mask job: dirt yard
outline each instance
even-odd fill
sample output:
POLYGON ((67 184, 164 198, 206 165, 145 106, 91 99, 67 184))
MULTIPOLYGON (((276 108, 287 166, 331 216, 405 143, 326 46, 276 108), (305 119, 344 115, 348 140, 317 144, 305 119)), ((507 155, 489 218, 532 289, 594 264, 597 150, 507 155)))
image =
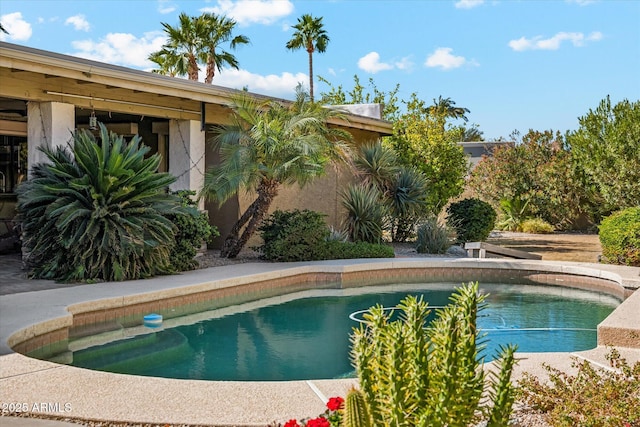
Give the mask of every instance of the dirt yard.
POLYGON ((561 233, 545 234, 535 234, 495 231, 490 236, 487 242, 493 244, 501 246, 520 250, 541 255, 543 260, 554 260, 584 262, 598 262, 598 258, 601 253, 601 246, 597 234, 561 233))

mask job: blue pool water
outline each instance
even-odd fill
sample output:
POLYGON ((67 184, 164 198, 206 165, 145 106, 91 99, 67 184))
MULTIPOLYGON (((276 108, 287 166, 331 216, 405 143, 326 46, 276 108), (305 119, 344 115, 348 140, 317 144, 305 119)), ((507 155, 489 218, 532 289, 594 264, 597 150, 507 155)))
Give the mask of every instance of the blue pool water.
MULTIPOLYGON (((408 294, 421 295, 432 306, 445 306, 455 285, 413 285, 388 286, 371 289, 315 291, 271 299, 166 321, 162 330, 138 328, 132 331, 136 336, 74 352, 72 365, 113 372, 174 378, 217 380, 283 380, 337 378, 354 374, 349 359, 349 333, 357 324, 349 315, 377 304, 393 307, 408 294)), ((517 343, 520 352, 578 351, 596 347, 596 327, 620 302, 605 295, 563 288, 523 286, 481 285, 481 290, 489 292, 488 307, 478 319, 478 326, 488 333, 488 346, 484 354, 488 360, 500 344, 517 343)))

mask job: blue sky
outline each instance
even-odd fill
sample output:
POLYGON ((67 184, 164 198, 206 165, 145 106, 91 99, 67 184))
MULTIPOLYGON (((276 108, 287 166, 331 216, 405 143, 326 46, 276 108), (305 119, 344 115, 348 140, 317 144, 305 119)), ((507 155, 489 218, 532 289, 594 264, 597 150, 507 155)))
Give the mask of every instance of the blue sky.
MULTIPOLYGON (((250 91, 290 99, 298 81, 309 82, 306 51, 289 51, 284 47, 292 34, 291 27, 304 12, 322 18, 330 41, 326 53, 314 55, 314 73, 348 90, 352 88, 355 74, 366 84, 371 76, 379 89, 389 91, 400 83, 400 99, 407 99, 414 91, 429 104, 438 96, 449 97, 459 106, 470 108, 469 123, 478 124, 486 139, 505 138, 514 130, 572 130, 578 126, 577 118, 597 106, 600 100, 610 94, 612 101, 640 100, 640 0, 590 0, 507 0, 395 1, 369 0, 298 1, 280 0, 181 0, 86 0, 80 1, 0 0, 0 20, 11 35, 0 35, 3 41, 145 70, 153 68, 146 56, 164 43, 161 21, 175 26, 180 12, 195 16, 205 11, 225 14, 239 22, 235 32, 249 36, 252 44, 239 47, 234 53, 240 62, 240 70, 225 70, 214 78, 213 84, 235 88, 248 87, 250 91)), ((327 85, 315 81, 316 95, 329 89, 327 85)))

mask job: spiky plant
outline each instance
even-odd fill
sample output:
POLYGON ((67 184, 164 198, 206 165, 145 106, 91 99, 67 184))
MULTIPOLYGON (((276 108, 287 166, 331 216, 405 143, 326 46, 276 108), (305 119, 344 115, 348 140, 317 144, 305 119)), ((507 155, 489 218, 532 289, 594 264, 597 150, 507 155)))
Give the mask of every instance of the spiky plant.
POLYGON ((478 285, 471 283, 458 289, 451 297, 451 304, 436 312, 437 318, 425 329, 430 310, 426 302, 410 295, 395 308, 400 312, 398 320, 391 320, 391 314, 380 306, 372 307, 364 317, 364 324, 352 334, 352 358, 368 408, 374 425, 417 426, 468 426, 478 422, 482 414, 489 420, 490 425, 505 425, 510 415, 514 392, 510 379, 515 348, 510 346, 503 349, 499 355, 500 372, 487 379, 481 364, 482 342, 476 323, 478 313, 484 306, 484 296, 478 294, 478 285), (492 404, 481 403, 483 396, 492 404))
POLYGON ((354 388, 348 391, 344 404, 343 413, 343 427, 371 427, 371 421, 368 409, 364 395, 361 391, 354 388))
POLYGON ((360 146, 353 162, 357 175, 361 178, 364 185, 376 187, 380 195, 379 203, 386 205, 386 214, 384 220, 384 227, 389 230, 392 241, 402 242, 415 235, 415 225, 427 212, 427 200, 428 190, 425 176, 415 168, 400 163, 394 150, 383 145, 379 141, 360 146))
POLYGON ((356 185, 350 185, 342 195, 342 203, 347 212, 347 216, 343 226, 347 231, 351 240, 356 242, 361 241, 371 243, 381 243, 383 235, 384 219, 386 212, 385 206, 380 201, 381 195, 376 186, 356 185))
POLYGON ((68 147, 42 148, 49 162, 34 165, 32 178, 19 187, 17 209, 23 226, 24 246, 28 255, 27 262, 34 277, 67 281, 122 280, 146 277, 166 271, 170 249, 174 242, 173 225, 166 215, 180 211, 179 199, 167 193, 167 186, 176 179, 168 173, 156 173, 161 158, 156 154, 145 158, 150 148, 143 145, 138 135, 127 143, 121 136, 108 132, 105 126, 100 123, 100 142, 87 130, 76 130, 68 147))

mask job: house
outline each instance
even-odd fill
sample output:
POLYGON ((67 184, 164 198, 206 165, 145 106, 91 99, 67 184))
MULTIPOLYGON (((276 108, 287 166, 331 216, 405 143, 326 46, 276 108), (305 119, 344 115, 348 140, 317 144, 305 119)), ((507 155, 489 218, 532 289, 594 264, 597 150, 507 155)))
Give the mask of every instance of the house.
MULTIPOLYGON (((40 145, 57 146, 68 143, 73 129, 86 127, 94 120, 105 123, 108 129, 123 135, 139 134, 152 152, 161 154, 163 161, 159 171, 168 171, 178 178, 171 189, 200 190, 206 168, 218 162, 217 154, 207 142, 210 138, 209 126, 227 123, 230 112, 228 105, 238 90, 175 78, 7 43, 0 41, 0 219, 12 218, 14 214, 17 184, 29 176, 29 166, 44 160, 43 154, 36 148, 40 145)), ((307 208, 325 213, 329 224, 337 226, 341 220, 339 192, 350 171, 331 168, 327 174, 302 190, 297 188, 285 189, 275 199, 274 208, 286 209, 307 208)), ((377 117, 366 117, 355 107, 355 113, 348 114, 345 120, 333 119, 329 125, 341 127, 352 134, 357 144, 392 134, 392 124, 377 117)), ((219 209, 215 204, 201 202, 200 207, 209 210, 211 222, 224 236, 251 201, 247 195, 240 194, 219 209)), ((255 94, 258 99, 276 99, 255 94)), ((361 111, 380 111, 374 108, 366 108, 361 111)))
POLYGON ((461 142, 457 143, 463 148, 465 154, 469 159, 470 166, 469 170, 472 170, 483 157, 488 157, 492 156, 493 151, 498 147, 515 144, 514 142, 506 141, 473 141, 471 142, 461 142))

